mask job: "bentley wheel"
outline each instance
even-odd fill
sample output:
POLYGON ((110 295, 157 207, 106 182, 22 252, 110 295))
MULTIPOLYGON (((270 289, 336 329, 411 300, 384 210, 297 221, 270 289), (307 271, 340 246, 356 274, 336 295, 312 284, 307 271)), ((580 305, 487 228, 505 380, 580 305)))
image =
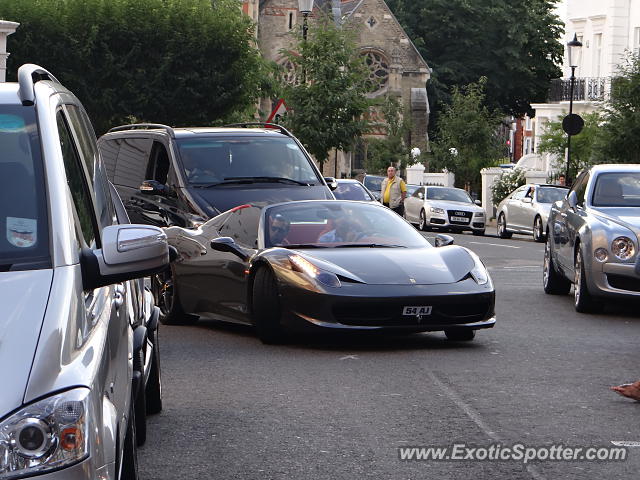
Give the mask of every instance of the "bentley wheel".
POLYGON ((424 210, 421 210, 420 212, 419 229, 422 231, 427 231, 430 229, 427 225, 426 215, 424 210))
POLYGON ((282 313, 275 276, 270 268, 266 267, 261 267, 256 273, 253 284, 252 313, 253 319, 258 336, 263 343, 268 344, 275 344, 281 342, 283 334, 282 327, 280 322, 282 313))
POLYGON ((556 271, 551 252, 550 239, 548 239, 545 247, 543 267, 543 286, 545 293, 555 295, 565 295, 569 293, 572 283, 556 271))
POLYGON ((542 217, 536 216, 534 221, 533 230, 533 237, 534 241, 540 243, 544 241, 545 240, 544 229, 541 218, 542 217))
POLYGON ((506 218, 503 212, 499 216, 497 224, 497 233, 499 238, 504 239, 508 239, 512 237, 512 233, 508 232, 507 229, 506 218))
POLYGON ((147 414, 158 414, 162 409, 162 390, 161 373, 160 358, 159 333, 157 328, 152 334, 153 351, 149 376, 146 386, 146 410, 147 414))
POLYGON ((453 329, 445 330, 444 333, 448 340, 453 341, 470 341, 474 339, 475 335, 475 331, 471 329, 467 328, 461 328, 457 329, 453 329))
POLYGON ((574 301, 575 310, 580 313, 596 313, 601 311, 603 306, 602 303, 596 301, 588 290, 582 253, 579 246, 575 258, 574 301))
POLYGON ((199 318, 194 315, 187 315, 182 308, 174 282, 174 278, 173 269, 169 268, 163 272, 152 277, 152 290, 154 297, 156 303, 160 309, 160 320, 163 324, 172 325, 187 325, 195 323, 199 318))

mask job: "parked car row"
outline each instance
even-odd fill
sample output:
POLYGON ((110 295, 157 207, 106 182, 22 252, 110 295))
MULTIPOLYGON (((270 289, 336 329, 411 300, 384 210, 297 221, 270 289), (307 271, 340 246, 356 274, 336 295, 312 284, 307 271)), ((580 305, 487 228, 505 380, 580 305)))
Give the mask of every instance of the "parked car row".
POLYGON ((147 413, 157 413, 162 407, 157 328, 159 312, 148 289, 140 278, 163 271, 170 261, 166 234, 155 226, 130 224, 119 197, 108 181, 105 165, 101 162, 90 121, 80 101, 49 72, 35 65, 23 65, 18 72, 18 83, 0 83, 0 217, 3 233, 0 237, 0 302, 2 306, 0 355, 3 384, 0 400, 0 477, 17 478, 36 476, 49 479, 137 479, 136 446, 144 441, 147 413))

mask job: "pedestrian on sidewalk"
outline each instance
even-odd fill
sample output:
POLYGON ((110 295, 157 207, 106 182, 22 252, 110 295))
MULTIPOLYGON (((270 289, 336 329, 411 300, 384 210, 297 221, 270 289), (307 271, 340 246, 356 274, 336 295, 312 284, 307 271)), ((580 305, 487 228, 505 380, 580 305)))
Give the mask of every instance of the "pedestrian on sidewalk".
POLYGON ((383 205, 384 205, 391 209, 401 216, 404 216, 404 201, 406 197, 406 192, 407 190, 405 181, 397 175, 395 167, 389 166, 387 170, 387 177, 382 181, 381 188, 381 197, 383 205))

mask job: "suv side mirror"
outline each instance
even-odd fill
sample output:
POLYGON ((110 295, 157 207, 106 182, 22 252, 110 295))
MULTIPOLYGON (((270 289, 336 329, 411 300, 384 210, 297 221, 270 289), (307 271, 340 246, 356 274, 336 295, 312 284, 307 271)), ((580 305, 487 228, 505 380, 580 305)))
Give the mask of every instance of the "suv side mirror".
POLYGON ((330 190, 334 191, 333 190, 337 189, 338 185, 338 184, 335 178, 333 177, 324 177, 324 179, 330 189, 330 190))
POLYGON ((567 199, 569 206, 574 210, 577 206, 578 202, 577 195, 575 191, 571 191, 567 197, 567 199))
POLYGON ((477 199, 474 201, 475 205, 482 206, 482 202, 478 199, 477 199))
POLYGON ((443 234, 437 234, 436 238, 435 239, 435 246, 438 247, 446 246, 451 245, 454 243, 454 238, 451 236, 443 234))
POLYGON ((166 235, 161 228, 147 225, 123 224, 104 227, 102 234, 102 248, 94 250, 84 249, 81 254, 81 263, 84 289, 88 290, 162 272, 169 265, 169 249, 166 235))
POLYGON ((532 203, 532 198, 530 197, 524 197, 522 200, 523 203, 532 203))
POLYGON ((240 258, 245 261, 249 258, 249 254, 243 249, 237 245, 233 238, 229 237, 218 237, 211 240, 211 248, 216 251, 232 253, 240 258))
POLYGON ((153 195, 170 196, 172 191, 170 187, 158 181, 154 180, 144 180, 139 189, 140 193, 149 195, 153 195))

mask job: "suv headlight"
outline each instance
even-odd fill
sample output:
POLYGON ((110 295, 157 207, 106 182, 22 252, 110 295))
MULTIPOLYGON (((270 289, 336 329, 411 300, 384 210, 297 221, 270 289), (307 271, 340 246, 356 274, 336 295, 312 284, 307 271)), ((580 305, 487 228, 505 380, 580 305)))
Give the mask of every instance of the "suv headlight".
POLYGON ((619 259, 625 261, 630 259, 634 256, 635 252, 635 247, 633 241, 629 238, 625 236, 621 236, 614 239, 611 245, 611 250, 614 255, 619 259))
POLYGON ((440 208, 431 207, 430 210, 433 213, 439 214, 443 214, 445 213, 444 209, 440 208))
POLYGON ((52 469, 59 469, 81 461, 89 455, 88 440, 89 430, 90 391, 85 388, 77 388, 45 399, 25 407, 0 423, 0 479, 11 479, 29 475, 42 473, 52 469))
POLYGON ((468 250, 467 250, 474 261, 474 266, 470 272, 470 274, 475 281, 480 285, 484 285, 488 283, 489 279, 489 275, 484 265, 478 256, 474 253, 468 250))

